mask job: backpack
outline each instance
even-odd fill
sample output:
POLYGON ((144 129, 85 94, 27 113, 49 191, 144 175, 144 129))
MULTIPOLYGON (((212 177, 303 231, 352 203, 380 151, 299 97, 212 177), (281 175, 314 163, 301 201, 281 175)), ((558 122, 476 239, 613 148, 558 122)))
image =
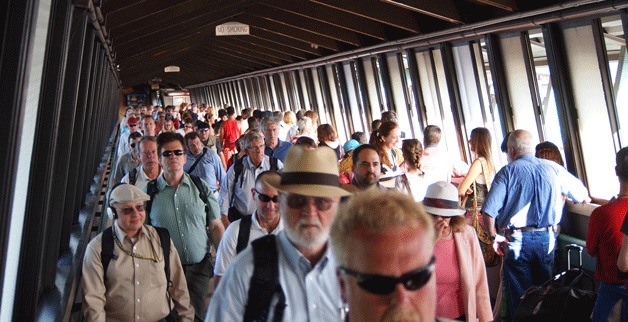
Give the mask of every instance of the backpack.
MULTIPOLYGON (((232 192, 230 203, 229 202, 230 207, 228 213, 228 218, 230 222, 237 220, 242 218, 244 216, 235 208, 235 189, 238 181, 243 173, 244 167, 243 161, 244 157, 242 157, 234 162, 232 166, 234 170, 234 180, 232 189, 231 194, 232 192)), ((278 159, 274 157, 270 156, 269 158, 270 164, 270 169, 268 170, 277 171, 278 169, 278 159)))
MULTIPOLYGON (((107 272, 108 266, 112 258, 114 258, 114 252, 113 254, 114 246, 113 231, 111 226, 103 231, 102 235, 101 254, 101 261, 103 268, 103 272, 104 282, 107 278, 107 272)), ((170 236, 169 232, 166 228, 154 227, 159 235, 164 258, 164 269, 168 285, 170 285, 170 265, 169 261, 170 249, 170 236)))
POLYGON ((285 295, 279 281, 278 253, 276 243, 276 236, 271 234, 255 240, 251 244, 253 250, 254 262, 254 270, 250 282, 250 287, 248 293, 248 297, 243 320, 246 321, 268 321, 269 308, 274 294, 277 293, 279 299, 275 306, 275 310, 273 320, 277 322, 282 320, 285 307, 285 295))
MULTIPOLYGON (((206 226, 209 226, 210 218, 210 211, 207 192, 204 188, 202 183, 200 177, 193 175, 189 175, 194 184, 199 192, 199 197, 205 204, 206 222, 206 226)), ((152 221, 150 215, 153 201, 155 195, 160 191, 157 187, 157 178, 148 182, 147 187, 147 193, 150 197, 150 200, 146 202, 145 209, 148 224, 150 225, 152 221)))

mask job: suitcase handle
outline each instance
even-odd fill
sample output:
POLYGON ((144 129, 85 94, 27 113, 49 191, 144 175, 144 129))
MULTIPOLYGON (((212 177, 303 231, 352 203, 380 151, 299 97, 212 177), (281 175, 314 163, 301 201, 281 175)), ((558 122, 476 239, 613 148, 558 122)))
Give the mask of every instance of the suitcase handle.
POLYGON ((582 256, 583 247, 576 244, 570 244, 565 246, 565 248, 567 252, 567 269, 570 270, 572 269, 571 260, 571 253, 572 251, 576 251, 578 252, 579 264, 575 269, 582 270, 583 263, 582 256))

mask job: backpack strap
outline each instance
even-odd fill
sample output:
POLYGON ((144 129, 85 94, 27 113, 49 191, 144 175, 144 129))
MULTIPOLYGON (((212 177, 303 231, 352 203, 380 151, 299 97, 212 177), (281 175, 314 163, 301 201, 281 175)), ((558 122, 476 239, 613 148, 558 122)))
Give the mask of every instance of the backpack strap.
POLYGON ((278 159, 276 157, 270 156, 269 160, 270 162, 270 170, 275 171, 279 170, 278 169, 278 159))
POLYGON ((243 161, 244 157, 243 157, 239 159, 233 164, 234 174, 234 180, 232 189, 232 193, 230 202, 229 206, 233 206, 235 201, 235 190, 238 180, 240 177, 243 171, 244 166, 243 161))
MULTIPOLYGON (((103 279, 106 283, 107 277, 107 271, 109 263, 114 256, 113 249, 114 249, 113 232, 112 228, 108 226, 108 228, 104 230, 102 234, 101 253, 101 261, 103 268, 103 279)), ((115 258, 117 259, 117 255, 115 258)))
POLYGON ((146 201, 145 207, 145 211, 147 219, 147 224, 152 226, 150 212, 151 214, 152 203, 154 199, 154 197, 159 191, 158 187, 157 186, 157 180, 155 179, 156 180, 152 180, 147 183, 147 193, 150 197, 150 200, 146 201))
POLYGON ((195 161, 192 165, 188 170, 187 173, 190 174, 192 173, 200 161, 204 156, 207 152, 208 148, 204 146, 202 154, 198 157, 197 157, 195 161))
POLYGON ((241 218, 239 229, 236 250, 236 254, 240 253, 243 250, 247 247, 250 236, 250 232, 252 221, 252 215, 246 215, 241 218))
POLYGON ((170 252, 170 236, 169 232, 166 228, 160 227, 154 227, 159 235, 161 245, 164 257, 164 268, 167 282, 169 287, 171 286, 170 275, 170 264, 169 260, 170 252))
POLYGON ((208 197, 207 192, 203 185, 200 177, 194 175, 190 175, 190 177, 195 185, 199 191, 199 196, 204 203, 205 204, 206 222, 206 226, 209 226, 210 218, 210 211, 208 197))
POLYGON ((129 172, 129 183, 134 186, 137 180, 138 168, 135 168, 129 172))
POLYGON ((277 245, 275 235, 271 234, 256 240, 251 243, 253 249, 254 263, 254 269, 250 284, 250 288, 248 292, 248 298, 245 310, 244 321, 267 321, 270 310, 270 304, 274 294, 278 294, 278 301, 275 307, 274 321, 281 321, 285 307, 285 295, 279 282, 279 273, 277 245))

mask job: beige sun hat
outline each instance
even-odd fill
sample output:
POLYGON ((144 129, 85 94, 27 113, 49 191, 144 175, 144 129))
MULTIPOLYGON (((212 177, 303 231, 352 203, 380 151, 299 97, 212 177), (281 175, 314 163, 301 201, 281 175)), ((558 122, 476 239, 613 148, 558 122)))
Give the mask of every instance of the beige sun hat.
POLYGON ((292 146, 289 150, 286 156, 283 169, 281 171, 281 177, 269 176, 263 179, 267 184, 280 191, 298 194, 307 196, 322 197, 351 196, 350 188, 344 189, 339 180, 338 161, 334 150, 324 147, 313 149, 305 149, 300 146, 292 146))

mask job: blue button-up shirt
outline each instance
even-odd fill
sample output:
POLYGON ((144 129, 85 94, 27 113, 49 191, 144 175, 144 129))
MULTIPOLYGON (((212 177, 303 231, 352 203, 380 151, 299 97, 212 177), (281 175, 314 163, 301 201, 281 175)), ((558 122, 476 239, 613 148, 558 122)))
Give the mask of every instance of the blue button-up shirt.
POLYGON ((283 140, 278 140, 278 144, 276 148, 274 150, 268 146, 265 147, 265 155, 270 156, 268 157, 272 156, 284 162, 286 156, 289 149, 292 145, 290 142, 282 141, 283 140))
MULTIPOLYGON (((153 226, 168 228, 172 240, 179 253, 182 264, 186 265, 200 263, 209 250, 206 226, 207 222, 204 202, 200 198, 198 190, 188 174, 184 173, 182 181, 176 188, 167 184, 162 173, 157 180, 157 187, 159 191, 154 197, 151 207, 150 219, 153 226)), ((220 218, 219 207, 216 197, 212 194, 208 194, 208 199, 210 210, 210 219, 220 218)), ((209 191, 206 183, 202 180, 205 190, 209 191)))
MULTIPOLYGON (((217 153, 213 149, 204 148, 205 153, 201 153, 198 157, 200 160, 194 169, 190 174, 195 175, 205 180, 212 192, 217 190, 218 184, 223 181, 226 174, 220 159, 217 153)), ((184 171, 188 172, 189 168, 193 165, 197 158, 188 151, 186 164, 184 166, 184 171)))
MULTIPOLYGON (((279 280, 286 297, 286 305, 282 321, 313 321, 341 321, 340 312, 342 305, 339 286, 335 273, 336 263, 331 253, 329 243, 322 259, 313 266, 292 244, 288 239, 284 230, 277 235, 278 246, 279 280)), ((247 247, 234 260, 223 277, 212 297, 207 316, 206 321, 216 322, 227 321, 242 321, 254 266, 252 247, 247 247)), ((271 302, 269 321, 274 317, 274 307, 277 301, 276 296, 271 302)))
POLYGON ((546 227, 558 224, 562 218, 563 200, 563 195, 576 202, 582 202, 588 198, 588 192, 581 181, 555 162, 537 158, 530 154, 525 154, 504 167, 496 174, 490 190, 482 207, 482 211, 496 219, 497 227, 509 229, 528 227, 546 227))

